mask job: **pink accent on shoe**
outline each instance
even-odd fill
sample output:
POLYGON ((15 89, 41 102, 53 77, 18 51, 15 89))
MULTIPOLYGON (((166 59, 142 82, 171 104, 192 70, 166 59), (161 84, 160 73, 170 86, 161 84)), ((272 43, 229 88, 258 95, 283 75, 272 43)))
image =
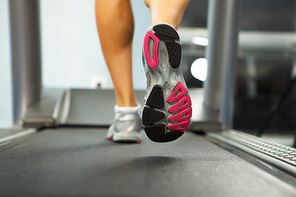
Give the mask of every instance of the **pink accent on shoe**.
POLYGON ((185 88, 181 82, 178 82, 178 83, 172 92, 167 99, 168 102, 170 103, 175 101, 182 97, 188 92, 186 88, 185 88), (176 95, 175 95, 178 91, 179 90, 180 92, 176 95))
POLYGON ((176 103, 172 106, 169 108, 169 112, 172 113, 179 111, 183 112, 181 111, 187 108, 187 107, 191 105, 191 100, 189 95, 187 95, 184 97, 179 99, 177 103, 176 103))
POLYGON ((178 83, 172 92, 167 99, 168 102, 171 103, 175 101, 177 101, 174 105, 169 108, 169 112, 172 113, 179 111, 177 114, 172 115, 169 119, 170 122, 179 122, 168 125, 168 129, 172 130, 181 131, 185 131, 188 127, 190 123, 190 119, 192 115, 192 107, 188 107, 191 105, 191 100, 189 95, 184 96, 186 95, 188 91, 187 90, 181 82, 178 82, 178 83))
POLYGON ((185 120, 187 121, 182 121, 179 123, 172 124, 168 125, 168 128, 171 130, 179 131, 183 131, 187 130, 188 127, 190 123, 190 120, 185 120))
POLYGON ((191 118, 192 114, 192 108, 190 108, 192 107, 188 108, 182 111, 181 112, 174 115, 169 118, 169 121, 172 122, 183 121, 191 118))
POLYGON ((149 67, 153 69, 157 67, 159 62, 158 55, 158 47, 160 40, 157 36, 155 36, 152 32, 148 31, 145 36, 144 39, 144 45, 143 45, 145 57, 147 62, 149 66, 149 67), (153 56, 153 60, 152 57, 150 56, 149 47, 149 42, 150 38, 154 41, 153 56))

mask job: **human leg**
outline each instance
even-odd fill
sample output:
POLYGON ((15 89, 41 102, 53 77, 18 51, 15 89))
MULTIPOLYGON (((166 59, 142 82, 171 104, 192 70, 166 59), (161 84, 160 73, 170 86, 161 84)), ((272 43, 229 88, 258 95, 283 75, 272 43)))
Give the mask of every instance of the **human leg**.
POLYGON ((188 1, 178 0, 145 0, 146 4, 150 7, 152 16, 152 24, 148 29, 144 37, 143 50, 143 62, 147 79, 147 89, 145 99, 145 104, 142 116, 142 121, 146 134, 152 141, 159 142, 167 142, 172 141, 180 137, 184 132, 188 128, 192 114, 191 100, 185 83, 180 65, 181 61, 181 48, 180 39, 176 29, 179 25, 181 21, 183 13, 187 5, 188 1))
POLYGON ((138 104, 135 98, 132 80, 132 43, 134 27, 134 22, 130 0, 114 0, 110 1, 104 0, 96 0, 96 11, 97 27, 104 57, 107 65, 114 85, 114 89, 116 97, 117 106, 124 107, 137 106, 138 104))
POLYGON ((130 0, 114 0, 110 1, 104 0, 96 0, 96 11, 97 27, 104 57, 110 73, 113 82, 116 99, 116 105, 114 108, 115 114, 115 118, 112 124, 109 128, 106 137, 110 140, 121 142, 141 142, 141 137, 140 132, 141 128, 140 109, 142 108, 138 104, 135 98, 132 80, 132 59, 131 55, 132 51, 132 43, 134 27, 134 22, 130 0))
POLYGON ((151 14, 151 24, 154 24, 158 22, 163 22, 167 23, 171 25, 176 29, 178 28, 182 19, 186 7, 190 0, 144 0, 145 4, 150 8, 151 14))

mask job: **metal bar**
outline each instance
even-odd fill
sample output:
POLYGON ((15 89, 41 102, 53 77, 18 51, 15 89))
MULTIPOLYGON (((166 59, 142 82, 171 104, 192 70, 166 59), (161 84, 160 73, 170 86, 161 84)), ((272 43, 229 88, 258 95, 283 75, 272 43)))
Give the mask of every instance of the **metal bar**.
POLYGON ((208 66, 207 79, 204 85, 205 91, 204 100, 205 98, 205 105, 213 109, 217 110, 220 114, 225 127, 228 128, 232 128, 233 109, 234 99, 234 93, 236 69, 238 37, 239 17, 240 0, 210 0, 208 10, 208 33, 209 43, 206 50, 206 57, 208 61, 208 66))
POLYGON ((40 100, 42 87, 41 70, 40 32, 39 21, 39 0, 9 0, 10 20, 12 65, 13 93, 13 120, 15 124, 18 124, 24 112, 28 106, 38 102, 40 100))
POLYGON ((295 166, 285 162, 275 157, 271 154, 266 154, 255 149, 253 149, 243 144, 236 141, 231 137, 225 137, 222 131, 222 135, 217 133, 209 133, 208 135, 209 137, 223 142, 237 148, 250 154, 271 165, 281 170, 294 177, 296 177, 296 170, 295 166))

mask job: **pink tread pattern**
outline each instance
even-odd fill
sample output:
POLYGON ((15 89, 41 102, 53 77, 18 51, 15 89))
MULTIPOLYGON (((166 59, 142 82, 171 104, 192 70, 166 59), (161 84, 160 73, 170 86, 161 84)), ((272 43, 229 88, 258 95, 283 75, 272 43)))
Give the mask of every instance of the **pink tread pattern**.
POLYGON ((175 101, 177 101, 174 105, 169 108, 169 112, 172 113, 179 111, 177 114, 172 115, 169 119, 170 122, 179 122, 177 123, 173 123, 168 125, 168 128, 171 130, 181 131, 185 131, 188 127, 190 123, 190 119, 192 115, 192 107, 188 107, 191 105, 191 100, 189 95, 185 95, 189 92, 187 90, 181 82, 178 82, 178 83, 172 92, 167 99, 168 102, 171 103, 175 101))
POLYGON ((187 121, 181 121, 181 122, 168 125, 168 128, 171 130, 179 131, 183 131, 187 130, 188 127, 190 123, 190 120, 185 120, 187 121))
POLYGON ((160 40, 157 36, 152 33, 153 32, 148 31, 145 36, 144 39, 144 44, 143 46, 144 50, 144 54, 147 62, 149 66, 149 67, 153 69, 157 67, 159 62, 158 53, 158 48, 160 40), (151 38, 154 42, 153 53, 153 60, 152 57, 150 56, 149 49, 149 42, 151 38))
POLYGON ((188 91, 187 90, 180 81, 179 83, 178 81, 178 83, 172 92, 167 99, 168 102, 171 103, 179 99, 185 95, 188 91), (178 91, 179 89, 180 93, 176 95, 176 94, 178 91))

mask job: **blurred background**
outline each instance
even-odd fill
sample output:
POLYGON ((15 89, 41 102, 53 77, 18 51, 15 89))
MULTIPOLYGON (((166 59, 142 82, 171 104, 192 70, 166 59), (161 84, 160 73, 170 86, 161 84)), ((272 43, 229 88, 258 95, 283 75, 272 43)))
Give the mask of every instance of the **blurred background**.
MULTIPOLYGON (((286 0, 242 0, 240 20, 240 30, 238 55, 234 120, 234 129, 254 133, 260 129, 273 110, 291 82, 296 75, 296 1, 286 0)), ((86 88, 113 88, 112 83, 101 51, 95 23, 94 0, 40 0, 41 33, 42 53, 42 71, 43 87, 58 87, 65 88, 69 87, 86 88)), ((183 47, 183 58, 182 62, 185 79, 189 88, 202 88, 206 70, 205 48, 207 44, 207 0, 191 0, 186 10, 179 30, 183 47)), ((0 128, 12 127, 12 100, 10 46, 9 13, 8 0, 0 0, 0 112, 0 128)), ((143 35, 150 23, 150 12, 142 0, 131 0, 135 17, 135 30, 133 48, 133 73, 134 85, 136 89, 145 89, 146 83, 141 62, 141 51, 143 35)), ((273 118, 268 124, 267 132, 294 135, 296 126, 296 87, 290 86, 291 91, 287 94, 281 107, 273 118)))
MULTIPOLYGON (((97 32, 95 17, 95 0, 53 0, 49 1, 45 0, 40 0, 40 9, 42 64, 42 79, 44 87, 57 87, 66 88, 70 87, 79 88, 91 88, 96 87, 99 83, 101 88, 111 88, 113 87, 109 73, 103 57, 97 32)), ((0 0, 0 91, 0 128, 9 127, 12 125, 12 94, 10 44, 9 9, 9 5, 8 0, 0 0)), ((135 29, 133 49, 134 54, 133 61, 134 66, 133 73, 134 85, 136 89, 144 89, 147 84, 142 71, 141 56, 141 46, 143 35, 150 24, 150 11, 145 5, 143 1, 136 0, 132 0, 132 4, 135 16, 135 29)))
MULTIPOLYGON (((282 0, 242 0, 240 19, 240 27, 239 44, 237 65, 236 90, 234 114, 234 129, 248 132, 255 133, 266 123, 268 133, 295 134, 296 124, 296 88, 293 84, 296 74, 296 1, 282 0), (290 91, 286 96, 281 106, 270 122, 266 121, 279 102, 290 84, 290 91)), ((186 39, 186 43, 183 43, 184 55, 183 70, 187 78, 187 83, 189 87, 202 87, 202 80, 198 80, 194 75, 194 71, 193 67, 202 67, 203 61, 199 61, 200 65, 193 64, 197 59, 202 60, 204 57, 204 48, 207 43, 202 39, 206 37, 207 11, 208 0, 200 0, 196 1, 191 1, 185 12, 181 27, 186 27, 187 31, 184 31, 184 35, 189 35, 190 39, 186 39), (197 31, 196 28, 202 28, 197 31)))

